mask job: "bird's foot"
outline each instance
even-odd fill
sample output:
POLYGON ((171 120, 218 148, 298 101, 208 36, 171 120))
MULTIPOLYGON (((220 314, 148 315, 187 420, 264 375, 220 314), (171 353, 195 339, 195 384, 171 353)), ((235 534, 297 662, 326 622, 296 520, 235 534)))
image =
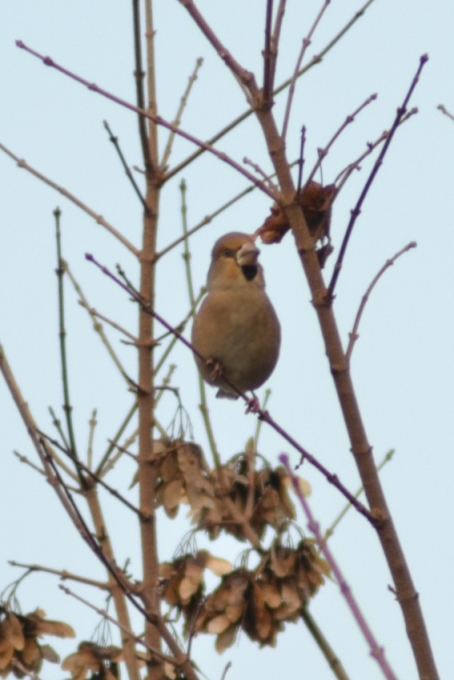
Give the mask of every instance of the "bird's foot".
POLYGON ((221 377, 223 372, 222 365, 220 361, 212 358, 208 358, 206 362, 207 367, 211 370, 210 378, 213 383, 221 377))
POLYGON ((253 396, 249 399, 246 401, 247 406, 246 410, 246 414, 251 413, 257 414, 260 410, 260 404, 257 396, 252 392, 253 396))

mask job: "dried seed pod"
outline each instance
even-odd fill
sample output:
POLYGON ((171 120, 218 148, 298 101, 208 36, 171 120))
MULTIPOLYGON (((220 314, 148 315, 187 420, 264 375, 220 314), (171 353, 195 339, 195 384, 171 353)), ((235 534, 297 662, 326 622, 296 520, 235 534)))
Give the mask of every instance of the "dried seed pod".
POLYGON ((71 654, 64 659, 61 665, 63 670, 68 670, 74 680, 83 680, 90 671, 102 680, 114 680, 119 677, 117 663, 123 660, 123 652, 120 648, 113 646, 103 647, 88 641, 83 641, 79 644, 77 652, 71 654))

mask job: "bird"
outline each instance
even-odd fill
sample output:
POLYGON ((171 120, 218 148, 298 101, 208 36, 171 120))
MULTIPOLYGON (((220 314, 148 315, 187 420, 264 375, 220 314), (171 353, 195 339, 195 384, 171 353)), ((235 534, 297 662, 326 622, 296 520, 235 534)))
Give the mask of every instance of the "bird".
POLYGON ((244 233, 232 232, 224 235, 215 242, 207 279, 207 293, 195 317, 192 329, 192 342, 196 364, 204 381, 210 385, 219 387, 216 397, 238 399, 238 392, 252 391, 257 410, 258 403, 253 391, 267 380, 275 368, 279 355, 281 339, 280 323, 273 306, 265 291, 265 283, 263 269, 258 260, 259 251, 252 237, 244 233))

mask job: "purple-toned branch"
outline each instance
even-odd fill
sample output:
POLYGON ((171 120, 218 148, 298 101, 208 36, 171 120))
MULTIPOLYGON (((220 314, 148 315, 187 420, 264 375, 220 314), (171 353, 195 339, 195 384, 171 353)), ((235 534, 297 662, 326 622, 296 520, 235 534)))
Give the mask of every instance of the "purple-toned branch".
POLYGON ((310 184, 322 162, 329 152, 334 143, 347 126, 353 122, 354 122, 355 118, 364 108, 377 99, 377 94, 373 94, 365 100, 353 113, 347 116, 345 120, 329 141, 325 148, 318 150, 318 159, 313 168, 305 184, 305 188, 310 184))
POLYGON ((358 625, 371 650, 371 655, 378 663, 383 673, 384 677, 388 680, 398 680, 386 660, 383 648, 379 646, 361 611, 350 587, 347 583, 326 541, 324 541, 319 524, 315 519, 308 503, 302 494, 298 479, 294 474, 289 462, 289 458, 287 454, 282 454, 278 457, 287 470, 296 494, 305 513, 308 521, 308 528, 315 537, 321 551, 328 562, 342 594, 358 625))
MULTIPOLYGON (((365 151, 354 161, 349 164, 342 170, 338 174, 333 182, 336 186, 337 191, 333 199, 333 203, 335 201, 344 185, 351 175, 356 170, 361 170, 361 162, 368 156, 381 144, 387 140, 390 131, 386 130, 373 142, 368 142, 366 151, 365 151)), ((418 113, 418 108, 414 107, 403 117, 399 124, 401 125, 414 115, 418 113)))
POLYGON ((183 5, 202 32, 221 58, 240 82, 251 92, 252 96, 258 93, 258 89, 253 74, 245 69, 235 60, 230 52, 222 43, 206 21, 192 0, 178 0, 183 5))
MULTIPOLYGON (((41 60, 45 65, 53 68, 65 75, 85 86, 92 91, 134 112, 138 113, 158 125, 162 126, 217 157, 218 159, 232 167, 249 180, 266 194, 275 200, 276 198, 264 184, 225 153, 219 151, 213 147, 162 118, 160 115, 153 115, 145 110, 139 108, 103 89, 54 62, 51 57, 46 57, 29 47, 22 41, 18 40, 15 45, 41 60)), ((162 175, 161 182, 166 180, 163 174, 162 175)))
POLYGON ((444 105, 441 104, 437 106, 437 109, 441 110, 443 114, 450 118, 450 119, 454 120, 454 115, 449 112, 444 105))
POLYGON ((381 165, 395 133, 404 116, 407 112, 407 106, 413 92, 418 82, 422 69, 430 57, 426 54, 421 56, 419 66, 402 105, 397 111, 396 117, 385 142, 368 178, 355 207, 351 212, 351 217, 345 233, 344 237, 334 269, 327 293, 328 299, 332 299, 334 291, 341 269, 350 237, 357 218, 360 214, 362 205, 381 165))

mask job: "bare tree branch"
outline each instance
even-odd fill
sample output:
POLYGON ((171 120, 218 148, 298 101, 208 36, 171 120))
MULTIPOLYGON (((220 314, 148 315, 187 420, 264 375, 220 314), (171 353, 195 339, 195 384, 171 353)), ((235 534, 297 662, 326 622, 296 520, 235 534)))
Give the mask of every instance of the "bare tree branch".
POLYGON ((94 219, 99 224, 107 230, 131 252, 138 258, 139 252, 137 248, 129 242, 126 238, 104 219, 101 215, 97 214, 90 208, 68 191, 43 175, 26 163, 26 161, 20 159, 8 149, 4 145, 0 144, 0 149, 16 162, 19 167, 23 168, 46 184, 59 192, 71 201, 94 219))
POLYGON ((356 316, 352 330, 349 334, 350 340, 346 352, 346 357, 348 361, 350 361, 355 343, 359 336, 358 334, 358 330, 362 315, 370 295, 373 289, 387 269, 391 267, 400 256, 417 246, 415 241, 409 243, 395 254, 391 259, 388 259, 373 279, 362 299, 356 316))

